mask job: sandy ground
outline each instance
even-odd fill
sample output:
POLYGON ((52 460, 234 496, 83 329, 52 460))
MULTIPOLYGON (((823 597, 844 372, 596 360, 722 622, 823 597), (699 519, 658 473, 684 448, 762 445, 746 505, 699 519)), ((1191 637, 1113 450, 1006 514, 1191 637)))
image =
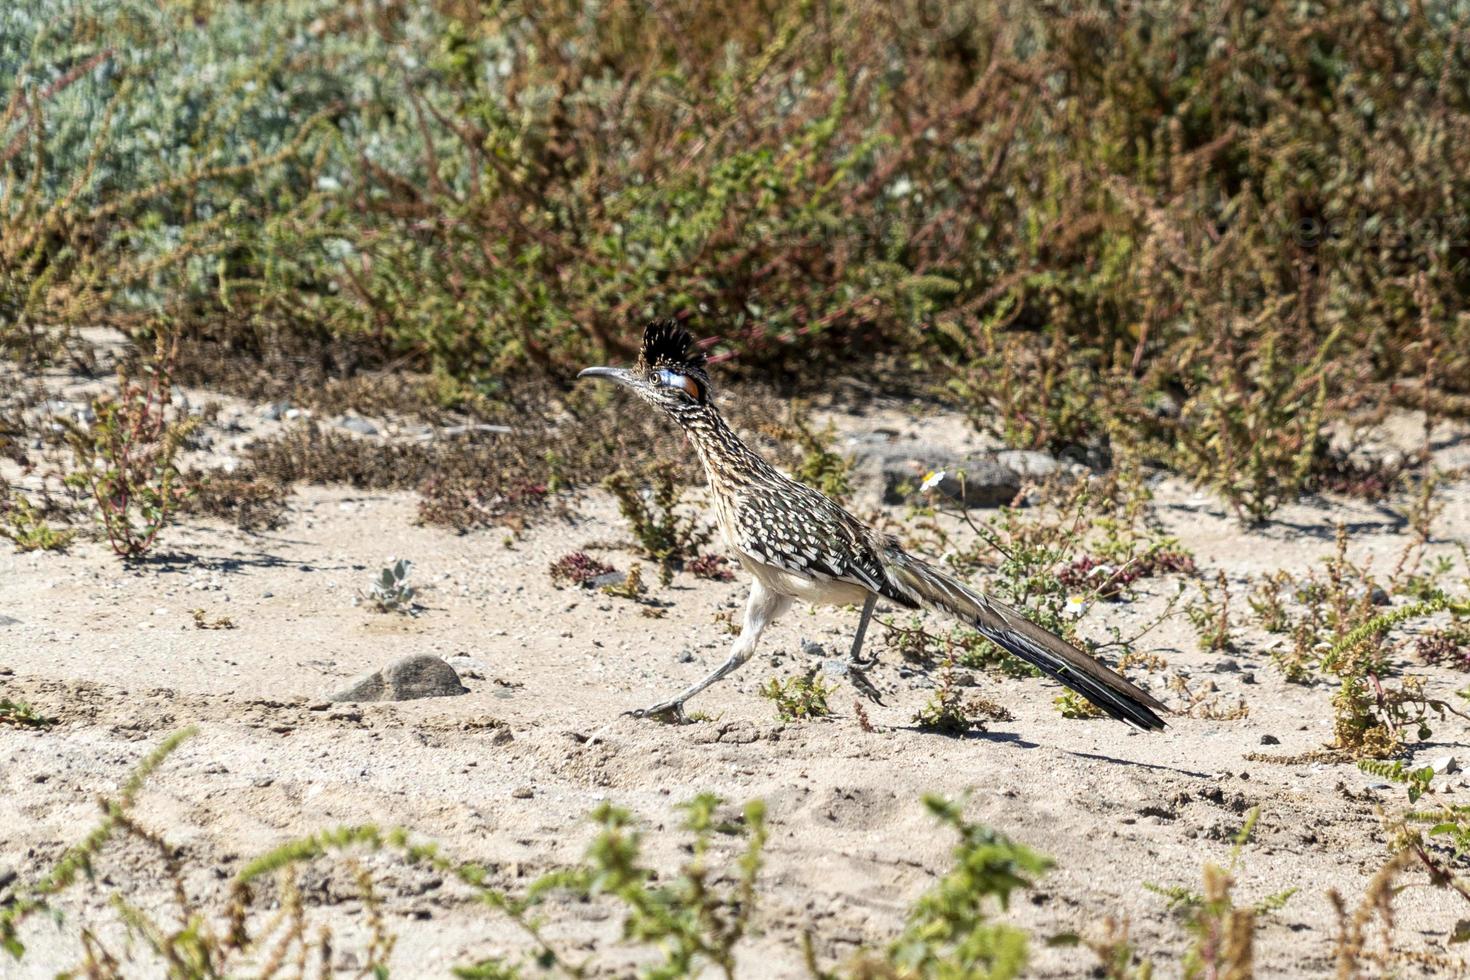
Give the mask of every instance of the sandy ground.
MULTIPOLYGON (((714 616, 742 608, 746 585, 679 577, 654 593, 667 615, 649 619, 633 602, 551 585, 546 566, 566 552, 626 538, 612 501, 599 491, 577 498, 571 512, 508 544, 502 531, 462 535, 416 525, 414 496, 301 487, 282 531, 255 535, 203 521, 169 530, 157 560, 127 569, 95 542, 62 554, 0 554, 0 695, 27 700, 62 722, 46 733, 0 728, 0 867, 33 879, 96 819, 95 796, 114 791, 137 760, 169 732, 192 722, 201 732, 165 764, 139 798, 143 822, 184 847, 192 889, 218 897, 242 862, 296 835, 347 822, 410 826, 457 858, 485 862, 505 886, 580 858, 594 831, 585 814, 607 800, 641 817, 652 861, 670 870, 682 856, 675 805, 701 791, 767 802, 771 825, 756 934, 740 947, 748 977, 802 976, 799 936, 809 928, 830 960, 894 935, 906 907, 947 869, 952 838, 924 812, 921 794, 968 795, 967 813, 1056 859, 1056 869, 1011 909, 1011 918, 1038 931, 1096 934, 1105 915, 1128 919, 1136 944, 1175 976, 1185 934, 1148 885, 1198 887, 1204 862, 1224 862, 1246 811, 1261 807, 1260 825, 1240 858, 1238 896, 1245 904, 1292 886, 1300 891, 1258 931, 1261 976, 1321 976, 1332 972, 1331 888, 1355 901, 1387 855, 1375 806, 1401 802, 1349 765, 1248 762, 1247 753, 1315 750, 1329 739, 1329 688, 1284 684, 1255 637, 1227 656, 1240 670, 1216 672, 1221 655, 1203 654, 1180 616, 1144 642, 1197 684, 1213 680, 1226 702, 1244 696, 1250 716, 1226 722, 1177 716, 1164 734, 1142 735, 1114 722, 1061 719, 1047 682, 980 677, 979 690, 1016 714, 967 739, 921 733, 910 722, 932 681, 903 675, 891 649, 874 675, 888 705, 868 709, 875 731, 862 730, 842 689, 831 720, 783 725, 755 689, 768 678, 805 672, 804 639, 845 651, 856 613, 800 608, 770 629, 758 658, 692 704, 716 719, 679 728, 620 716, 694 681, 723 659, 727 638, 714 616), (469 694, 414 702, 325 707, 321 695, 400 656, 435 652, 461 667, 469 694), (412 557, 425 609, 415 617, 379 613, 352 600, 390 555, 412 557), (201 631, 191 621, 192 609, 232 619, 237 629, 201 631)), ((1306 568, 1331 550, 1334 522, 1348 522, 1354 553, 1385 569, 1403 542, 1402 524, 1387 508, 1351 502, 1293 505, 1264 531, 1244 533, 1213 500, 1169 479, 1157 486, 1159 514, 1210 574, 1306 568)), ((379 857, 397 976, 439 976, 469 958, 521 947, 512 930, 436 875, 379 857)), ((132 848, 98 863, 103 888, 64 899, 70 923, 105 921, 100 898, 117 889, 149 907, 162 907, 163 889, 141 851, 132 848)), ((1401 947, 1442 952, 1464 901, 1421 884, 1397 897, 1401 947)), ((552 904, 551 931, 577 949, 610 949, 609 975, 621 974, 617 918, 601 905, 552 904)), ((4 977, 47 977, 76 961, 75 931, 38 918, 24 930, 29 956, 0 966, 4 977)), ((309 893, 345 951, 365 927, 365 912, 341 873, 316 879, 309 893)), ((1078 977, 1096 963, 1088 950, 1035 944, 1031 976, 1078 977)), ((1470 484, 1446 489, 1440 547, 1470 538, 1470 484)), ((1144 622, 1173 586, 1158 582, 1153 596, 1099 610, 1094 626, 1144 622)), ((1415 759, 1455 754, 1469 766, 1465 723, 1451 718, 1415 759)), ((894 424, 959 439, 963 428, 914 420, 895 408, 894 424)), ((1470 464, 1464 433, 1441 440, 1444 466, 1470 464)), ((1448 698, 1464 676, 1427 670, 1431 691, 1448 698)), ((1441 782, 1448 799, 1470 801, 1459 775, 1441 782)), ((873 426, 871 416, 836 416, 844 431, 873 426)), ((598 553, 622 570, 634 559, 616 548, 598 553)))

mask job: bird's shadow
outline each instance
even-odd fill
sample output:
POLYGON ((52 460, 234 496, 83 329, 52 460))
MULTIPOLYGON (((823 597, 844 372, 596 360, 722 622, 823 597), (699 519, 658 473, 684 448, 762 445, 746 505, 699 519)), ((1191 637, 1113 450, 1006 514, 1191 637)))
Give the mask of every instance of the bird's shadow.
POLYGON ((1193 778, 1210 779, 1216 778, 1216 774, 1184 769, 1178 767, 1115 757, 1099 753, 1081 752, 1063 749, 1059 750, 1076 757, 1113 763, 1188 776, 1193 778))
MULTIPOLYGON (((968 741, 981 741, 1007 745, 1022 749, 1034 749, 1042 747, 1039 743, 1028 740, 1013 732, 999 732, 984 730, 976 730, 958 734, 939 733, 913 724, 897 729, 919 734, 932 735, 968 741)), ((1174 766, 1138 761, 1097 753, 1058 749, 1076 757, 1128 766, 1178 774, 1194 778, 1213 779, 1215 774, 1179 768, 1174 766)))

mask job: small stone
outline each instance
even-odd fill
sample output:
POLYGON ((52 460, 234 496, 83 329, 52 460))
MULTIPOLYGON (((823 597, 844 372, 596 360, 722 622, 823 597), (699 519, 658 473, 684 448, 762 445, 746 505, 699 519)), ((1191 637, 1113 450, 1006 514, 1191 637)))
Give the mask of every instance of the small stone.
POLYGON ((518 799, 530 799, 534 797, 534 792, 532 788, 528 787, 518 787, 512 791, 512 797, 518 799))
POLYGON ((594 577, 585 581, 583 587, 594 590, 599 590, 609 586, 621 585, 626 580, 626 574, 618 571, 612 571, 594 577))
POLYGON ((677 654, 677 662, 682 663, 689 663, 693 662, 695 658, 693 652, 687 649, 686 649, 677 654))
POLYGON ((1446 775, 1458 772, 1460 768, 1456 757, 1451 755, 1447 755, 1434 759, 1431 763, 1431 768, 1436 775, 1446 775))
POLYGON ((347 687, 327 697, 328 701, 339 702, 398 701, 431 697, 452 696, 468 693, 453 667, 439 657, 427 653, 403 658, 378 671, 366 675, 347 687))
POLYGON ((273 403, 261 410, 260 414, 262 419, 269 421, 279 421, 291 407, 286 403, 273 403))
POLYGON ((801 652, 807 656, 818 657, 827 657, 827 652, 824 646, 820 643, 805 639, 801 639, 800 644, 801 652))
POLYGON ((367 420, 357 417, 344 417, 339 424, 344 428, 355 433, 368 436, 377 435, 379 431, 375 425, 367 420))
POLYGON ((1280 745, 1280 739, 1273 735, 1265 734, 1260 737, 1260 744, 1265 745, 1280 745))
POLYGON ((1232 659, 1224 659, 1217 662, 1213 668, 1216 673, 1230 673, 1239 672, 1240 668, 1239 663, 1232 659))

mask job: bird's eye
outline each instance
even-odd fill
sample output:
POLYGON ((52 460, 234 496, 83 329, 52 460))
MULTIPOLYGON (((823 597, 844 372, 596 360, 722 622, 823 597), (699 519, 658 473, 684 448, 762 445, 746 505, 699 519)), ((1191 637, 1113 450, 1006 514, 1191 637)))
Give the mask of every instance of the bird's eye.
POLYGON ((658 372, 659 381, 666 387, 679 389, 691 399, 697 402, 701 400, 702 393, 700 383, 692 377, 667 369, 658 372))

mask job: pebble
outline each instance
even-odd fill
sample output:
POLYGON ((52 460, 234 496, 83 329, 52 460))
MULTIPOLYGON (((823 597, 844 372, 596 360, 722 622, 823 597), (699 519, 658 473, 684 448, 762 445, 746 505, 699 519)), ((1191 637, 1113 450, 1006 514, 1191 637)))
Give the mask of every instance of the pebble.
POLYGON ((352 432, 363 435, 377 435, 379 431, 375 425, 367 420, 357 417, 344 417, 339 424, 344 428, 352 432))
POLYGON ((1265 745, 1280 745, 1280 739, 1274 735, 1268 734, 1263 734, 1260 739, 1260 744, 1265 745))
POLYGON ((1433 760, 1430 765, 1435 774, 1440 775, 1452 774, 1460 770, 1457 758, 1451 755, 1446 755, 1433 760))
POLYGON ((512 797, 518 799, 530 799, 534 797, 534 792, 532 788, 528 787, 518 787, 511 792, 512 797))
POLYGON ((1230 673, 1239 672, 1240 668, 1239 664, 1236 660, 1230 659, 1224 659, 1217 662, 1214 666, 1214 672, 1219 673, 1230 673))

